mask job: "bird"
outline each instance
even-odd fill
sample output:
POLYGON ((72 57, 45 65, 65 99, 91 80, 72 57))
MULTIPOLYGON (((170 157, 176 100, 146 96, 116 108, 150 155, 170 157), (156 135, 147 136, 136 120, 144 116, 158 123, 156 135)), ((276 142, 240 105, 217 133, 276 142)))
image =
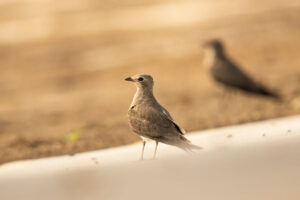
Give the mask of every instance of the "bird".
POLYGON ((202 148, 194 145, 184 136, 185 130, 181 128, 178 124, 176 124, 170 114, 165 108, 160 105, 154 96, 153 92, 153 88, 154 82, 152 76, 147 74, 139 74, 132 76, 125 79, 126 81, 130 81, 134 83, 137 89, 130 106, 127 114, 130 127, 132 131, 140 136, 143 144, 142 149, 141 160, 143 160, 144 153, 144 149, 146 144, 146 139, 155 140, 155 150, 153 155, 153 159, 155 159, 158 145, 159 142, 178 147, 188 152, 193 152, 191 151, 202 148))
POLYGON ((271 91, 261 84, 257 82, 226 55, 225 49, 223 44, 222 44, 221 40, 216 39, 205 42, 203 46, 205 51, 204 64, 205 68, 209 70, 210 74, 215 81, 230 88, 234 88, 246 92, 267 97, 270 97, 275 99, 280 100, 280 95, 272 91, 271 91))

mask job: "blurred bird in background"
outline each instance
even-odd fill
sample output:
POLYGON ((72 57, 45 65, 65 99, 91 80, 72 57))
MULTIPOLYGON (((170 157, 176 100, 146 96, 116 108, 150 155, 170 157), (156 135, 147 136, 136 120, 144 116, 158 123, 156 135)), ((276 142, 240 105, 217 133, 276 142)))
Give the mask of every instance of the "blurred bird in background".
POLYGON ((171 116, 168 111, 159 104, 155 98, 153 94, 153 86, 154 82, 152 76, 145 74, 139 74, 125 79, 126 81, 130 81, 135 84, 137 89, 132 102, 128 111, 129 124, 133 132, 134 132, 141 136, 143 143, 141 158, 142 161, 146 142, 146 139, 151 139, 156 142, 155 151, 153 157, 155 160, 158 142, 176 146, 188 152, 197 149, 201 149, 201 147, 194 145, 187 139, 184 136, 185 131, 176 124, 171 116))
POLYGON ((275 99, 280 100, 281 97, 276 93, 268 89, 262 85, 257 82, 252 78, 244 71, 237 65, 227 56, 223 45, 220 40, 215 39, 205 42, 203 46, 205 51, 204 66, 208 69, 210 74, 215 81, 224 85, 228 87, 238 89, 250 93, 267 97, 270 97, 275 99))

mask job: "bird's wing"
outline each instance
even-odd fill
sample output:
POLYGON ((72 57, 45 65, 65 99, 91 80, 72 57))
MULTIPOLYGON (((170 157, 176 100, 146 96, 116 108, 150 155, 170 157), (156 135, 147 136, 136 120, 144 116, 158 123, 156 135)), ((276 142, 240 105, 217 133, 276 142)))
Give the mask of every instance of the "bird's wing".
POLYGON ((255 81, 245 72, 236 65, 236 64, 231 61, 227 59, 222 59, 224 60, 219 60, 216 64, 216 66, 213 72, 215 78, 219 81, 227 85, 247 90, 252 90, 257 87, 255 81))
POLYGON ((168 119, 172 122, 176 129, 180 134, 184 135, 186 132, 185 130, 175 123, 169 112, 164 108, 161 106, 161 108, 163 112, 163 114, 165 114, 168 119))
POLYGON ((245 91, 267 96, 275 98, 280 100, 280 95, 272 91, 271 91, 261 84, 257 82, 253 79, 245 72, 234 63, 231 61, 227 59, 223 60, 222 65, 224 67, 220 67, 219 78, 221 80, 220 82, 233 87, 236 87, 245 91))
POLYGON ((173 119, 169 112, 164 108, 160 105, 159 105, 163 113, 164 114, 165 114, 167 118, 173 121, 173 119))
POLYGON ((144 136, 153 137, 169 136, 183 134, 183 133, 180 127, 170 119, 170 117, 158 107, 146 106, 142 109, 137 110, 139 111, 131 111, 129 114, 129 118, 130 124, 134 132, 144 136))

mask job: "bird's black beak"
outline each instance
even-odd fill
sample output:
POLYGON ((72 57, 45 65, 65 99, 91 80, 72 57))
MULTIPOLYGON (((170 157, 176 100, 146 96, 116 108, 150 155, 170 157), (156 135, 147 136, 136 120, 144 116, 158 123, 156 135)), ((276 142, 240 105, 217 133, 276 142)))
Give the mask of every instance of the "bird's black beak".
POLYGON ((125 78, 125 81, 132 81, 134 80, 130 77, 125 78))

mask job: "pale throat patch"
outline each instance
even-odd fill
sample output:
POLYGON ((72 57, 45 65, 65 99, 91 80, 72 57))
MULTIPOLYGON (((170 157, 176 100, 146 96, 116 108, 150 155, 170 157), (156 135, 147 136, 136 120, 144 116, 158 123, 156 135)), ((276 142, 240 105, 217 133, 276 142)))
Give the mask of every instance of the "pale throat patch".
POLYGON ((205 48, 204 52, 204 56, 203 63, 205 69, 210 69, 212 66, 214 61, 215 55, 215 53, 214 49, 210 48, 205 48))
POLYGON ((141 89, 137 87, 137 89, 132 101, 131 106, 130 104, 130 108, 136 105, 137 100, 139 95, 140 95, 140 91, 141 89))

